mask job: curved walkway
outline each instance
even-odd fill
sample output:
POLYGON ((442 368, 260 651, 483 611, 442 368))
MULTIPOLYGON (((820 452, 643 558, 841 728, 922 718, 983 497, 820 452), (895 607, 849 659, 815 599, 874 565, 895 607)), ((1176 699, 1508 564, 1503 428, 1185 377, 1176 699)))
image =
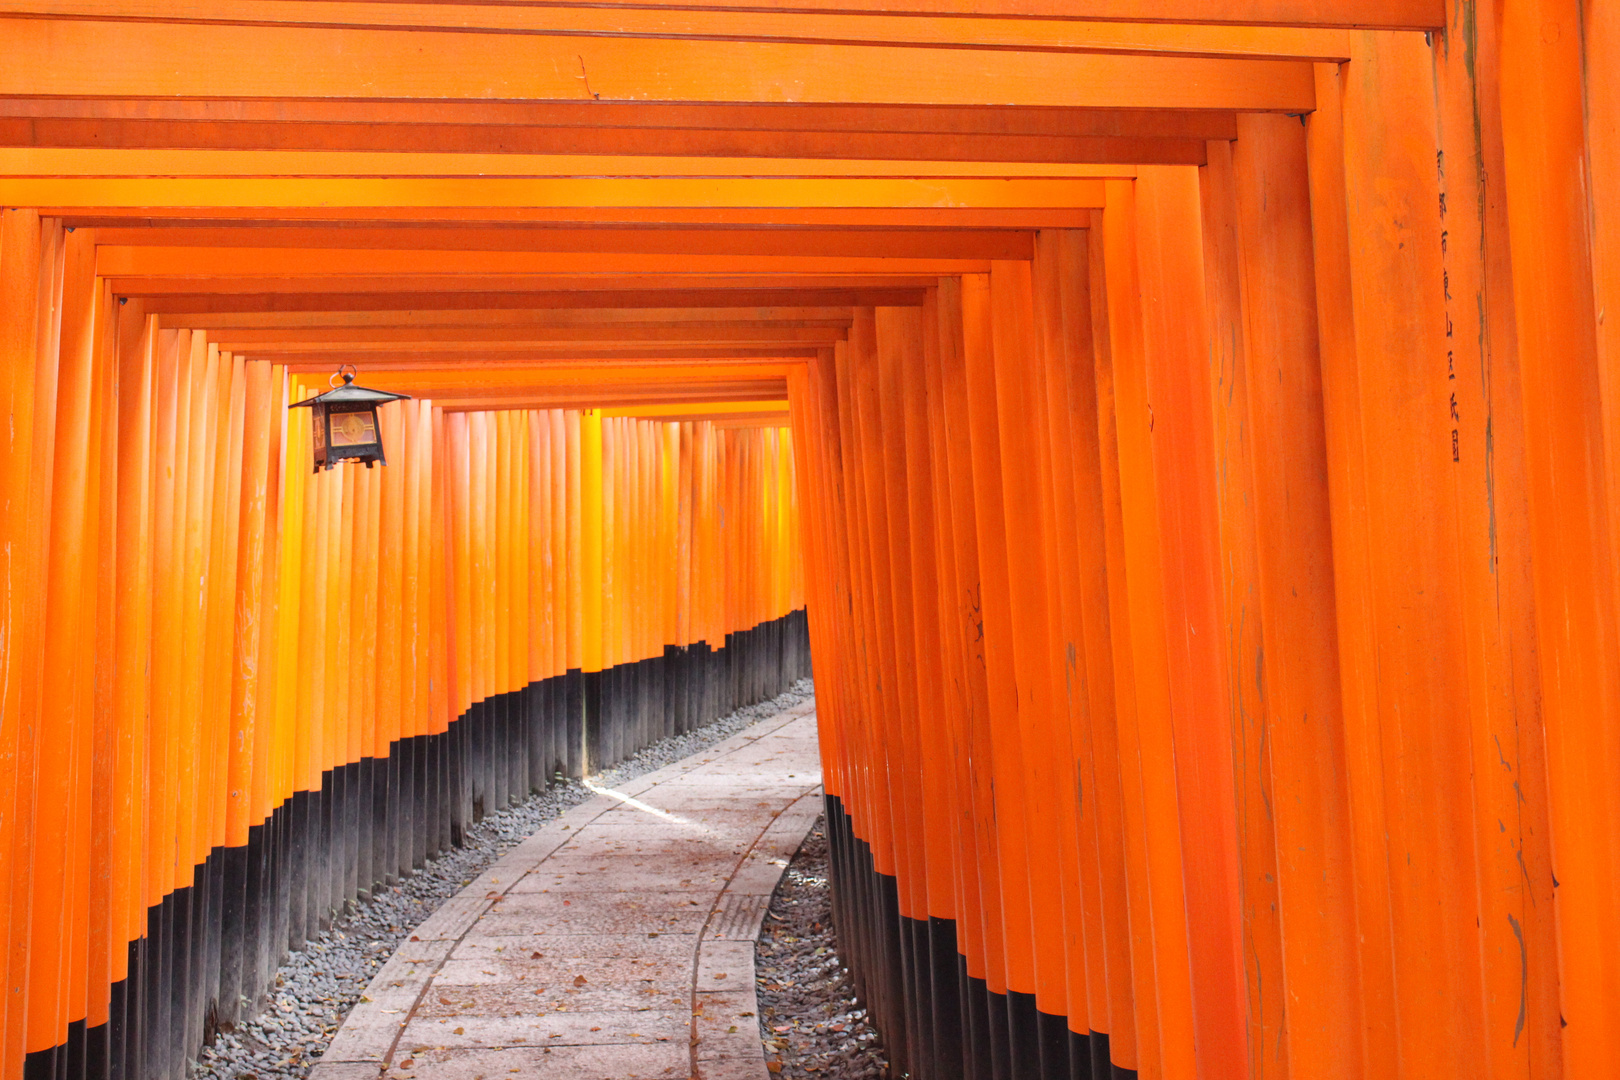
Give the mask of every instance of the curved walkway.
POLYGON ((788 862, 822 808, 813 701, 771 717, 699 754, 598 795, 561 816, 515 848, 423 923, 376 976, 311 1074, 311 1080, 375 1080, 380 1076, 426 1080, 495 1080, 516 1075, 541 1075, 558 1080, 629 1080, 694 1077, 700 1080, 766 1080, 755 993, 753 945, 772 892, 788 862))

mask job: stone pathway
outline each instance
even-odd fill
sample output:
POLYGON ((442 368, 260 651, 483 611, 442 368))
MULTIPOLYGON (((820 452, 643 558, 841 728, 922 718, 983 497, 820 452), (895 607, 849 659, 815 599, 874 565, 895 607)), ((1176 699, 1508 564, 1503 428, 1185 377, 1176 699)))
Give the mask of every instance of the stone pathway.
POLYGON ((702 753, 598 795, 552 822, 514 849, 416 929, 376 976, 311 1074, 311 1080, 497 1080, 514 1075, 541 1075, 558 1080, 641 1080, 651 1078, 766 1080, 754 979, 754 941, 776 882, 821 810, 819 759, 812 702, 759 723, 702 753))

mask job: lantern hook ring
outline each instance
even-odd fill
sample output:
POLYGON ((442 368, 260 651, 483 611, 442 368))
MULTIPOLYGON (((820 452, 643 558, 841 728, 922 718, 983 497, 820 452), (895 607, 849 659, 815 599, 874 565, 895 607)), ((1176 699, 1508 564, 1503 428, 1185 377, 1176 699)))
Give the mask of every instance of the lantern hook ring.
POLYGON ((338 370, 329 377, 329 384, 333 389, 338 388, 340 379, 344 385, 352 384, 358 373, 356 367, 351 363, 341 364, 338 370))

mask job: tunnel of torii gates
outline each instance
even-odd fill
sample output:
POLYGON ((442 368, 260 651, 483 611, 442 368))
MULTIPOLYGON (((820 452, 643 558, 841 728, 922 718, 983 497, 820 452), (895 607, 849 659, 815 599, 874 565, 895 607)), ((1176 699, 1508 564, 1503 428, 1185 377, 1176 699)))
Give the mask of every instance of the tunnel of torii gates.
POLYGON ((1616 1078, 1620 1071, 1620 347, 1603 317, 1620 290, 1620 12, 1563 0, 601 0, 592 6, 329 0, 0 0, 0 978, 0 1077, 180 1078, 201 1042, 257 1008, 281 958, 374 888, 408 874, 496 806, 773 693, 807 672, 812 642, 842 950, 896 1065, 914 1078, 1616 1078), (343 363, 406 400, 381 408, 387 466, 312 472, 307 398, 343 363))

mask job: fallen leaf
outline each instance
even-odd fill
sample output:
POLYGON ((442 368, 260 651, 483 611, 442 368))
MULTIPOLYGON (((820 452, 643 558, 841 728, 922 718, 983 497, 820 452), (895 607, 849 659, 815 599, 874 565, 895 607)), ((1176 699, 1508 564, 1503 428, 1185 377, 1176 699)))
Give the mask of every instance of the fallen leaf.
POLYGON ((465 1028, 458 1026, 457 1028, 453 1029, 453 1033, 457 1035, 461 1035, 465 1034, 465 1028))
POLYGON ((575 976, 574 983, 575 986, 582 986, 587 985, 588 981, 586 977, 582 974, 580 974, 575 976))
POLYGON ((536 951, 531 953, 530 959, 538 960, 544 958, 544 954, 540 952, 536 951))

